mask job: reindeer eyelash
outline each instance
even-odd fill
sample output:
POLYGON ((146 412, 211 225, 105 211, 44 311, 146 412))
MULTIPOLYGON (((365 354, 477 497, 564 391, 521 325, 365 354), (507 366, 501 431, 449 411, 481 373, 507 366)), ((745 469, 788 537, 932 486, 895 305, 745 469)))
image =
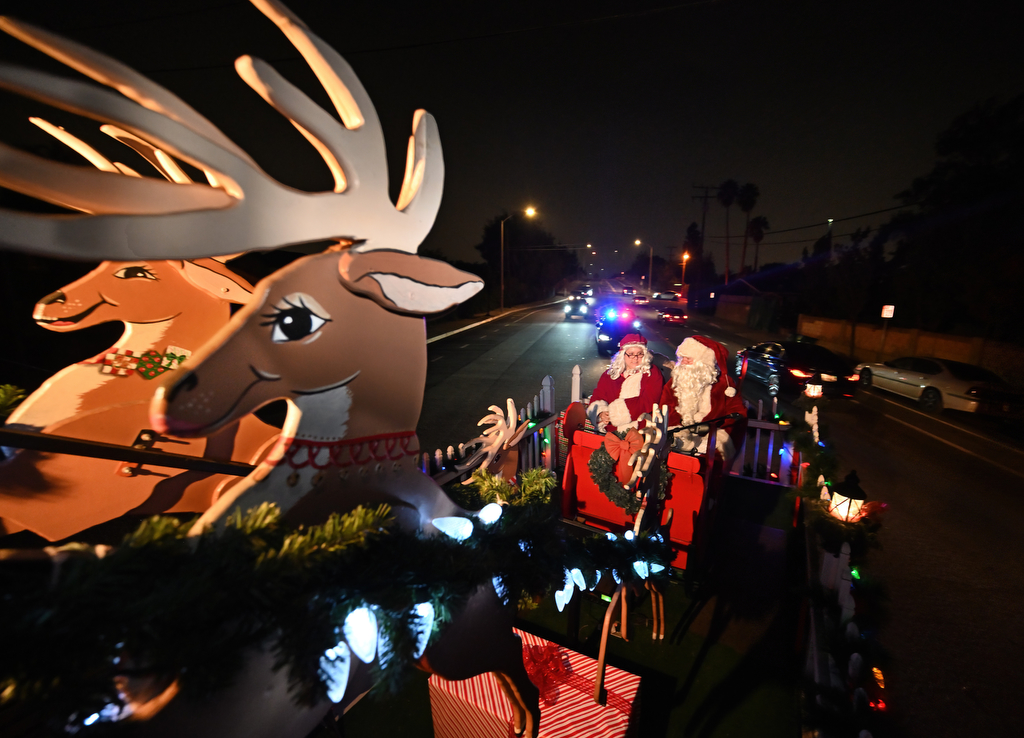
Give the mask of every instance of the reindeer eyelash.
POLYGON ((274 312, 260 315, 268 320, 259 325, 264 326, 273 326, 271 333, 271 341, 275 343, 283 343, 299 340, 318 332, 323 325, 331 321, 330 317, 323 317, 307 305, 303 295, 297 294, 285 297, 277 305, 271 306, 274 312))
POLYGON ((145 279, 155 281, 159 279, 147 268, 143 266, 134 265, 123 267, 116 271, 113 276, 120 279, 145 279))

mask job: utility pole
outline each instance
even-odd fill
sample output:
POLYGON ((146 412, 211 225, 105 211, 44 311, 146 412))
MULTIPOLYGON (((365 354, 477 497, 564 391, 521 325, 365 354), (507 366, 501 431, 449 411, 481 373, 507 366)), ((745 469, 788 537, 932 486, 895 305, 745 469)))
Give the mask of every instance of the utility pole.
MULTIPOLYGON (((691 199, 698 200, 703 200, 702 211, 701 229, 700 234, 701 259, 700 266, 703 271, 703 259, 707 258, 707 253, 705 247, 705 237, 706 218, 708 207, 708 201, 712 198, 711 191, 717 191, 717 186, 696 185, 692 185, 695 190, 704 189, 703 195, 694 195, 691 199)), ((698 296, 701 285, 701 272, 697 273, 697 280, 698 296)))

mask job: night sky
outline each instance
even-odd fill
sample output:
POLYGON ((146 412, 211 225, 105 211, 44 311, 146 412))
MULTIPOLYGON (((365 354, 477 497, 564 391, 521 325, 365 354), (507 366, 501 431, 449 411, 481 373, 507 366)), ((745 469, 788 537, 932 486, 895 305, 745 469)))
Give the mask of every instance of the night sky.
MULTIPOLYGON (((352 64, 377 106, 391 154, 392 194, 397 197, 413 110, 422 106, 437 118, 445 153, 446 188, 437 223, 424 245, 457 259, 474 260, 483 225, 497 214, 533 205, 560 243, 592 243, 602 259, 618 249, 621 262, 600 261, 610 274, 632 259, 637 237, 665 258, 681 244, 688 223, 702 219, 694 185, 716 185, 729 178, 757 184, 762 195, 753 213, 767 216, 775 232, 762 243, 761 262, 794 260, 824 232, 826 219, 836 218, 835 235, 884 222, 890 214, 839 220, 896 206, 895 195, 933 167, 935 136, 972 105, 993 96, 1003 100, 1024 91, 1024 8, 1003 2, 774 2, 743 0, 695 2, 420 3, 415 13, 396 3, 293 0, 288 5, 352 64)), ((246 2, 123 2, 27 2, 0 3, 4 13, 31 21, 105 52, 176 92, 254 156, 269 174, 298 189, 326 189, 330 180, 326 169, 302 137, 235 75, 232 60, 245 52, 264 59, 327 106, 312 74, 274 26, 246 2)), ((97 124, 3 94, 0 98, 0 133, 7 144, 32 147, 47 139, 24 119, 29 115, 45 116, 130 164, 130 156, 94 132, 97 124)), ((62 68, 6 37, 0 44, 0 59, 56 70, 62 68)), ((708 214, 708 242, 721 272, 725 211, 713 201, 708 214)), ((743 215, 732 208, 733 271, 737 266, 743 215)))

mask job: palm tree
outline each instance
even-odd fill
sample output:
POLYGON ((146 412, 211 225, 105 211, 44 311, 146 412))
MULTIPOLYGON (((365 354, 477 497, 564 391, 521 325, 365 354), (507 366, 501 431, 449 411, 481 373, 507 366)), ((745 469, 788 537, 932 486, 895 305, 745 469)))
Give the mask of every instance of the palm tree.
POLYGON ((737 196, 739 187, 737 181, 730 179, 722 183, 719 187, 717 198, 720 203, 726 210, 726 234, 725 257, 725 268, 724 279, 726 285, 729 281, 730 263, 729 215, 730 209, 737 196))
POLYGON ((760 193, 758 187, 752 183, 747 183, 738 189, 736 199, 736 203, 739 207, 746 215, 747 222, 745 227, 743 245, 741 255, 741 261, 739 272, 742 274, 745 268, 745 264, 747 245, 747 239, 749 234, 750 214, 755 206, 760 193))
POLYGON ((763 240, 766 231, 770 229, 769 223, 766 217, 760 215, 748 220, 747 229, 747 233, 753 240, 755 244, 755 254, 753 266, 753 272, 757 271, 759 259, 759 243, 763 240))

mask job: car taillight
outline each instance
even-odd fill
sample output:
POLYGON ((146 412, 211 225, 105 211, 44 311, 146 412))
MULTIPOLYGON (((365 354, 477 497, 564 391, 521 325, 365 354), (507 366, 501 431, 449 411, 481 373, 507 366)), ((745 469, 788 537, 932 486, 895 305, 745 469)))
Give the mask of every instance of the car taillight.
POLYGON ((852 382, 858 382, 860 378, 860 376, 857 372, 846 377, 846 380, 852 382))
POLYGON ((964 394, 974 397, 981 397, 982 393, 981 389, 976 387, 972 387, 964 394))
POLYGON ((790 368, 789 370, 792 375, 799 378, 810 378, 813 376, 813 372, 808 372, 800 369, 790 368))

